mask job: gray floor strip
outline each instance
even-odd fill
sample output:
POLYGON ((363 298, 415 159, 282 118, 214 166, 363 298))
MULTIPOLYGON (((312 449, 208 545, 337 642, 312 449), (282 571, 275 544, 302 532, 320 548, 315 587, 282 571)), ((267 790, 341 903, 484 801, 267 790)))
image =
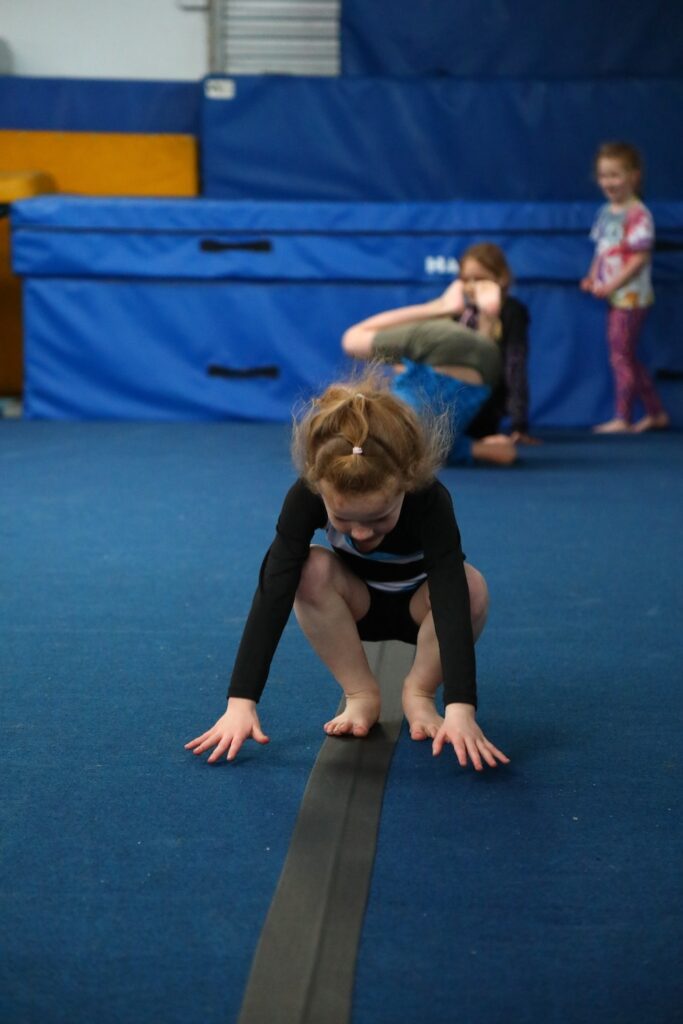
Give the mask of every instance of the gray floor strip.
POLYGON ((385 781, 402 722, 401 687, 414 655, 414 647, 396 642, 365 645, 367 656, 382 689, 382 716, 379 724, 366 739, 325 739, 308 781, 286 859, 254 957, 237 1024, 349 1024, 356 958, 374 858, 385 781))

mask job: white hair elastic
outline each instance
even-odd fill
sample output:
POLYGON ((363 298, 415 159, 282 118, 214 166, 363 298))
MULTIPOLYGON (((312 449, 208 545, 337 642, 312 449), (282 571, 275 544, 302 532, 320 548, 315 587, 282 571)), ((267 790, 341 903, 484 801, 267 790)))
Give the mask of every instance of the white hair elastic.
POLYGON ((362 455, 363 453, 363 448, 359 446, 354 446, 352 450, 352 454, 355 455, 362 455))

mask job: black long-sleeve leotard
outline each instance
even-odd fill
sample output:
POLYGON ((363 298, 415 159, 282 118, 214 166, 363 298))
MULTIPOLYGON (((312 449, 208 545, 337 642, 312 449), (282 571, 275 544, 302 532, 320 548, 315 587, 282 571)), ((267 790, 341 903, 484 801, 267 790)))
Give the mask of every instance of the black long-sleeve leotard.
MULTIPOLYGON (((369 555, 355 557, 348 549, 337 551, 345 563, 361 578, 367 581, 395 582, 426 574, 442 664, 445 703, 460 702, 476 705, 476 673, 468 588, 459 532, 449 491, 436 479, 422 491, 406 494, 396 526, 369 555)), ((262 563, 257 587, 235 661, 228 696, 259 700, 267 679, 272 659, 281 635, 292 609, 303 566, 315 531, 326 527, 327 515, 322 498, 312 492, 300 478, 293 484, 285 498, 277 524, 275 537, 262 563)))

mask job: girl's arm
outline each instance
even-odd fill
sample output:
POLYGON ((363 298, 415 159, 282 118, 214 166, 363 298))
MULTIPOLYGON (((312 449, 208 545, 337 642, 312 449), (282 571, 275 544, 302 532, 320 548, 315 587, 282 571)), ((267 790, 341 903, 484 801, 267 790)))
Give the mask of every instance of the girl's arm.
POLYGON ((278 520, 275 538, 264 559, 259 574, 258 584, 236 656, 228 694, 228 698, 239 697, 258 702, 267 679, 272 659, 292 609, 303 566, 309 554, 311 541, 315 530, 325 525, 326 516, 322 500, 310 491, 303 480, 298 480, 287 494, 278 520))
POLYGON ((441 297, 424 303, 401 307, 381 312, 372 316, 361 322, 356 326, 375 332, 387 328, 430 319, 446 315, 440 305, 441 297))
POLYGON ((360 325, 376 331, 391 327, 438 317, 455 316, 462 312, 464 306, 463 287, 459 279, 455 279, 440 296, 435 299, 422 303, 397 308, 376 314, 362 321, 360 325))
POLYGON ((463 311, 464 303, 461 282, 457 279, 437 298, 424 303, 400 307, 378 313, 348 328, 342 338, 342 348, 347 354, 357 358, 366 359, 372 356, 372 344, 377 332, 388 328, 421 322, 441 317, 456 316, 463 311))
POLYGON ((444 721, 433 741, 433 756, 439 756, 445 744, 451 744, 461 766, 466 767, 469 759, 476 770, 483 770, 484 764, 494 767, 499 763, 508 763, 509 759, 487 739, 476 720, 476 673, 468 587, 458 529, 450 497, 445 488, 437 483, 428 499, 424 525, 425 547, 431 605, 442 664, 445 712, 444 721))
POLYGON ((596 253, 585 277, 581 279, 579 286, 580 286, 581 290, 592 293, 599 260, 599 258, 596 253))
POLYGON ((310 549, 310 542, 316 529, 324 526, 326 518, 322 501, 300 480, 295 483, 286 496, 278 522, 275 538, 264 559, 259 575, 259 580, 234 664, 226 711, 210 729, 185 745, 196 754, 201 754, 210 748, 214 749, 208 760, 213 763, 225 754, 230 761, 234 758, 245 740, 250 737, 261 743, 268 743, 268 738, 261 729, 256 707, 267 679, 271 662, 284 627, 291 612, 302 569, 310 549))
POLYGON ((503 308, 502 323, 503 332, 502 339, 504 350, 504 370, 507 395, 506 410, 511 419, 511 429, 515 440, 531 441, 528 435, 528 416, 529 396, 527 366, 528 350, 528 333, 529 315, 525 306, 510 299, 508 309, 503 308))
POLYGON ((618 273, 606 283, 595 283, 592 288, 593 295, 599 298, 605 298, 628 282, 650 261, 651 255, 650 250, 644 250, 631 253, 618 273))

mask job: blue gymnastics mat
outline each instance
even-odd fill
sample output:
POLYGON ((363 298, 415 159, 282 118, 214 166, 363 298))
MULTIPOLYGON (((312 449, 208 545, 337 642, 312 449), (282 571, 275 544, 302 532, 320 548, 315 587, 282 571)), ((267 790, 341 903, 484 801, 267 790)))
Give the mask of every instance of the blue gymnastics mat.
MULTIPOLYGON (((244 202, 224 200, 135 199, 49 196, 12 204, 13 267, 24 280, 25 415, 31 419, 230 420, 288 421, 292 406, 350 369, 341 349, 341 334, 352 324, 380 310, 433 300, 452 280, 463 252, 474 242, 487 241, 502 246, 515 277, 514 292, 530 309, 530 414, 533 427, 586 426, 611 416, 613 396, 605 339, 605 305, 578 291, 578 282, 591 261, 592 249, 588 236, 598 203, 427 203, 244 202)), ((641 356, 650 368, 683 369, 679 338, 683 287, 683 202, 653 204, 659 246, 654 259, 656 302, 645 328, 641 356)))

